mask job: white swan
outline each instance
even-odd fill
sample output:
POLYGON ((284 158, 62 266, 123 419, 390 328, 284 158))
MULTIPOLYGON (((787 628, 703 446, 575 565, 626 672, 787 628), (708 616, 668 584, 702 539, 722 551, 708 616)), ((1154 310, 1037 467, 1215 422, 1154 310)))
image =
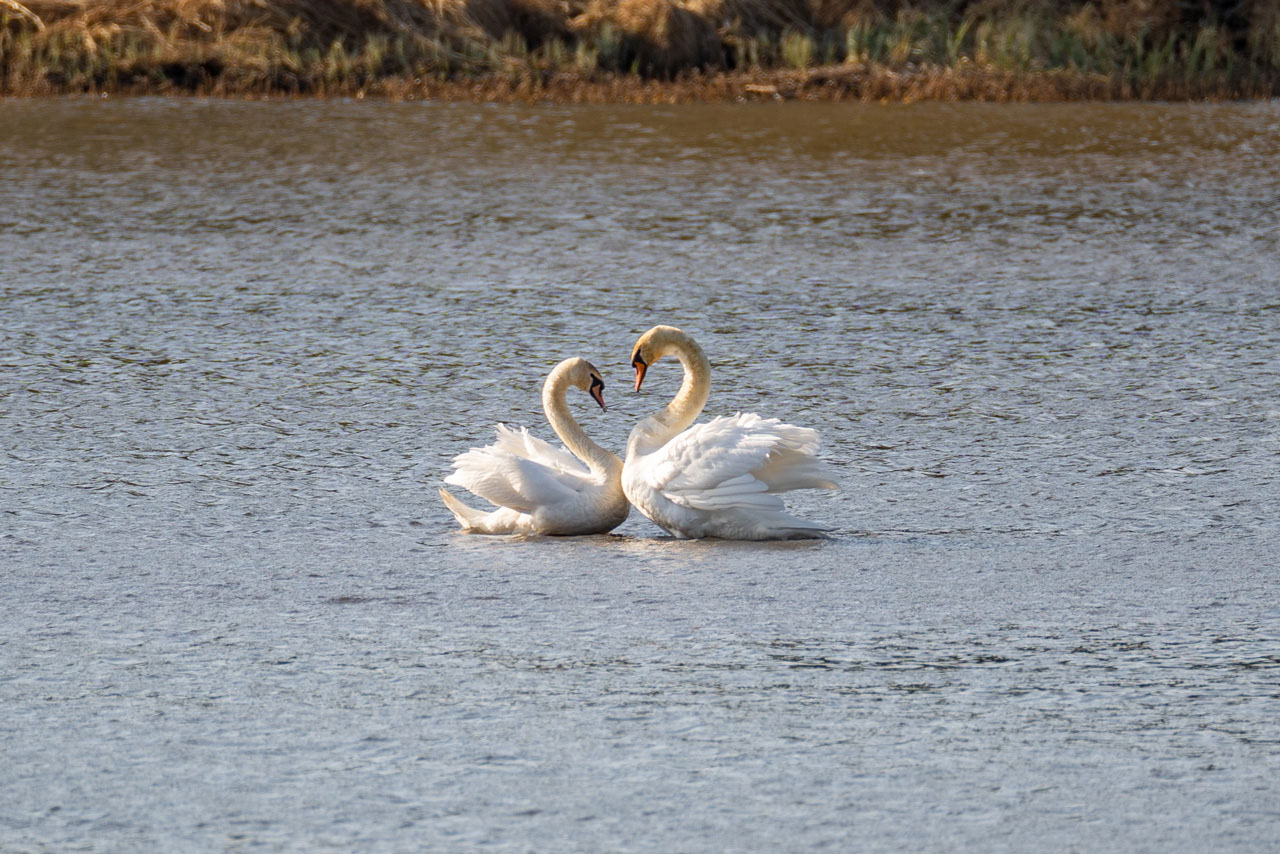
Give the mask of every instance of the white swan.
POLYGON ((710 365, 701 347, 689 335, 671 326, 656 326, 642 335, 634 347, 635 389, 639 391, 648 368, 664 355, 674 354, 684 367, 683 382, 674 400, 662 410, 640 421, 629 436, 621 483, 626 496, 646 517, 680 538, 712 537, 753 540, 821 537, 828 527, 790 515, 776 493, 803 488, 837 488, 822 462, 814 456, 820 443, 816 431, 745 413, 690 426, 706 404, 710 386, 710 365))
POLYGON ((466 533, 573 535, 606 533, 624 522, 631 507, 620 486, 622 461, 590 440, 569 412, 565 397, 570 384, 588 392, 604 410, 603 382, 598 371, 588 361, 576 357, 560 362, 549 374, 543 386, 542 404, 549 423, 572 454, 530 435, 526 427, 516 431, 498 424, 496 443, 461 454, 453 462, 454 472, 444 479, 447 484, 460 486, 500 507, 488 512, 470 507, 442 488, 439 494, 466 533))

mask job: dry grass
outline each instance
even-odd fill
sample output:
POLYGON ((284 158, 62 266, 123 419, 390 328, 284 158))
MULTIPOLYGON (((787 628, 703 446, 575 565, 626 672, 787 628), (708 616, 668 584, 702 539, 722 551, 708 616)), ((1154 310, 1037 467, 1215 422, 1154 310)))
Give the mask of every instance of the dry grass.
POLYGON ((577 100, 696 100, 767 97, 875 100, 956 99, 1238 98, 1280 96, 1280 0, 1248 0, 1208 5, 1190 0, 943 0, 909 3, 898 0, 316 0, 0 0, 0 93, 30 95, 73 92, 358 95, 577 100))

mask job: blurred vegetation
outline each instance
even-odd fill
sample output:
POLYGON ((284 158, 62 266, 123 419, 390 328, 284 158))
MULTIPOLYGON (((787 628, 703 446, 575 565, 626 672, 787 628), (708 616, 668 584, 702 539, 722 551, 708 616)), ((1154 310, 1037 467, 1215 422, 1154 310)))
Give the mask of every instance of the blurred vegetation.
POLYGON ((0 0, 0 94, 21 95, 72 93, 194 93, 220 95, 324 95, 641 100, 740 97, 1063 99, 1068 98, 1248 98, 1280 95, 1280 0, 921 0, 315 0, 0 0))

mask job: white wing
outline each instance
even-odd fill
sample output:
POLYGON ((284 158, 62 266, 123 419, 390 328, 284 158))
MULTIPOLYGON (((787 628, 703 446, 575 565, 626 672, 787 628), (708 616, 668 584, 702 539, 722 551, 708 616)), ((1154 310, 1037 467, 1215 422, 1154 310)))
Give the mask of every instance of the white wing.
POLYGON ((518 432, 499 424, 497 428, 498 440, 492 445, 472 449, 456 457, 453 462, 454 472, 444 479, 446 483, 462 487, 494 504, 524 513, 532 513, 539 508, 575 499, 589 484, 590 471, 566 450, 554 448, 544 441, 530 435, 524 427, 518 432))
POLYGON ((836 488, 820 460, 813 456, 819 445, 817 432, 746 412, 694 425, 645 458, 644 478, 648 485, 678 505, 704 510, 739 509, 782 510, 783 502, 773 493, 802 488, 836 488))
POLYGON ((556 447, 529 433, 528 428, 521 427, 518 432, 500 423, 495 427, 498 438, 494 445, 488 447, 536 462, 562 472, 587 477, 591 474, 589 468, 564 447, 556 447))

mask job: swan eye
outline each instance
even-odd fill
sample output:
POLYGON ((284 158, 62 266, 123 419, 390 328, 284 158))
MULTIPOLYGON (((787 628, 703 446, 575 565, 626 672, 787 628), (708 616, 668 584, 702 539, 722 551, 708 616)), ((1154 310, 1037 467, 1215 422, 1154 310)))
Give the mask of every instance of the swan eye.
POLYGON ((637 350, 634 354, 631 362, 633 366, 647 367, 647 364, 640 354, 641 353, 637 350))
POLYGON ((604 386, 603 379, 597 376, 592 376, 590 384, 590 388, 594 390, 598 388, 603 390, 604 386))

